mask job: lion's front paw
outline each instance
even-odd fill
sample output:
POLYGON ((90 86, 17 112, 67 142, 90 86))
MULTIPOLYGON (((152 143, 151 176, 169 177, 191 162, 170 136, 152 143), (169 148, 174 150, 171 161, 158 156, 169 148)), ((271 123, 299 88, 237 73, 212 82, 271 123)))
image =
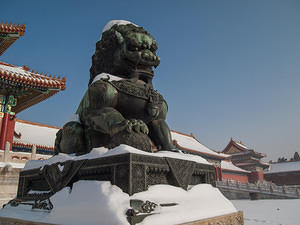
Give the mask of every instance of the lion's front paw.
POLYGON ((140 132, 146 134, 150 133, 149 132, 149 130, 146 124, 141 120, 131 119, 132 120, 127 120, 126 123, 126 129, 128 132, 132 132, 133 131, 138 133, 140 132))

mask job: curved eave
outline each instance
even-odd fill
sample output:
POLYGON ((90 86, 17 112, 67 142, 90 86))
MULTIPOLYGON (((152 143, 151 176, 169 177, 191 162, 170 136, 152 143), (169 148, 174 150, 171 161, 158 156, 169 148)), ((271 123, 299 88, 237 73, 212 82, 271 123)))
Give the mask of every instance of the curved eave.
POLYGON ((232 145, 235 145, 233 146, 237 147, 237 149, 241 151, 241 152, 245 150, 241 148, 242 147, 236 146, 236 145, 232 138, 231 138, 229 142, 222 152, 222 153, 227 154, 229 153, 227 153, 232 145))
POLYGON ((245 167, 254 166, 258 166, 263 168, 264 169, 269 168, 270 165, 261 161, 253 161, 255 162, 241 163, 236 163, 236 166, 243 168, 245 167))
POLYGON ((16 41, 19 37, 20 36, 16 36, 14 37, 10 37, 3 39, 5 38, 0 37, 0 56, 16 41))
POLYGON ((16 73, 3 70, 0 67, 0 81, 5 83, 10 86, 19 86, 27 88, 40 89, 57 89, 64 90, 65 88, 65 78, 61 79, 57 78, 53 79, 54 78, 51 79, 48 77, 36 74, 31 73, 31 77, 25 76, 21 74, 16 73))
POLYGON ((23 36, 24 35, 26 26, 23 24, 24 25, 17 24, 5 23, 1 22, 0 25, 0 32, 5 33, 11 34, 18 33, 19 36, 23 36))
POLYGON ((59 92, 59 90, 49 90, 48 93, 41 93, 40 95, 32 96, 32 98, 29 94, 29 98, 25 99, 27 100, 21 101, 24 99, 20 98, 18 100, 18 102, 16 106, 12 108, 12 111, 16 113, 18 113, 24 110, 49 98, 59 92))
POLYGON ((24 25, 9 24, 1 22, 0 25, 0 55, 2 55, 18 38, 24 35, 25 31, 25 25, 23 24, 24 25))
MULTIPOLYGON (((244 147, 235 142, 232 138, 229 143, 227 145, 222 152, 223 153, 227 154, 228 151, 232 145, 242 152, 250 152, 255 155, 259 157, 259 158, 263 158, 266 157, 266 154, 261 153, 257 152, 252 149, 247 148, 246 146, 244 147)), ((234 155, 234 154, 235 153, 231 154, 234 155)))

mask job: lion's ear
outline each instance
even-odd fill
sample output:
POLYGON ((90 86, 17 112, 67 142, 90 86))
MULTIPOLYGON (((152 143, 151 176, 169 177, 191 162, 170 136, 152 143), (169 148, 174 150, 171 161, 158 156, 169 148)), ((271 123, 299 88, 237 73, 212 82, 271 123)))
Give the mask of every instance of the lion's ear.
POLYGON ((118 42, 120 45, 124 42, 124 38, 123 38, 122 34, 117 31, 115 31, 115 34, 117 38, 118 42))

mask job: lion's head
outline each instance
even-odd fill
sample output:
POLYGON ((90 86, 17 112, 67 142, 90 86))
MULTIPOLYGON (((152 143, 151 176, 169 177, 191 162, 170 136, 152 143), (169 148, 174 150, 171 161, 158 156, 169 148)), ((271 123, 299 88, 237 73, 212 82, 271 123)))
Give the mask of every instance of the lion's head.
POLYGON ((146 78, 144 79, 152 79, 153 75, 152 66, 157 67, 160 62, 160 58, 155 54, 158 46, 154 38, 142 27, 131 24, 122 25, 116 24, 109 29, 103 32, 101 40, 98 41, 96 45, 96 50, 92 58, 92 65, 90 69, 90 80, 89 84, 91 83, 95 76, 101 73, 107 73, 119 76, 125 78, 130 78, 137 73, 142 73, 146 78))

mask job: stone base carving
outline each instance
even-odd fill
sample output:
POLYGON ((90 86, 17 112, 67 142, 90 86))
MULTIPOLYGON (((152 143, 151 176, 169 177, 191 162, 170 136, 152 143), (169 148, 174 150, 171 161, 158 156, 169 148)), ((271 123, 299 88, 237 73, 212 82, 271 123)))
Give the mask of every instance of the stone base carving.
MULTIPOLYGON (((180 225, 244 225, 243 213, 240 211, 238 212, 229 214, 215 217, 186 223, 180 225)), ((14 224, 23 225, 55 225, 53 224, 44 223, 38 222, 28 221, 11 218, 8 218, 0 217, 0 225, 16 225, 14 224)), ((135 224, 134 222, 134 218, 130 223, 131 224, 135 224)))
POLYGON ((195 221, 182 224, 180 225, 244 225, 243 211, 238 211, 238 212, 220 216, 218 216, 211 218, 195 221))
POLYGON ((149 185, 162 184, 167 184, 181 187, 186 189, 188 185, 194 185, 204 183, 208 183, 215 186, 215 170, 214 166, 180 159, 165 157, 158 157, 139 154, 128 153, 124 154, 79 161, 67 161, 62 163, 58 163, 46 166, 41 170, 39 168, 20 172, 17 200, 18 202, 33 200, 43 200, 48 198, 61 189, 66 186, 72 186, 73 183, 79 180, 88 180, 109 181, 113 184, 118 186, 125 192, 131 195, 135 193, 147 190, 149 185), (64 168, 61 172, 59 168, 64 168), (72 175, 69 174, 72 170, 72 175))

